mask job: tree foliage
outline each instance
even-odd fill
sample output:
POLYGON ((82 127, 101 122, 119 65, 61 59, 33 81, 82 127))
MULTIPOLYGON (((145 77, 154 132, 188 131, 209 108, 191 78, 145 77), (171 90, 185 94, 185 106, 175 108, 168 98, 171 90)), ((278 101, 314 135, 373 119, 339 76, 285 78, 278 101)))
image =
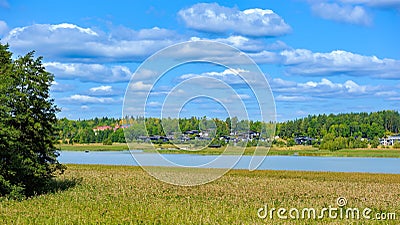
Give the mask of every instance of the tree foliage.
POLYGON ((400 115, 397 111, 389 110, 384 111, 367 113, 350 113, 335 115, 331 114, 327 115, 310 116, 300 119, 285 122, 277 124, 277 135, 287 140, 299 136, 307 136, 321 140, 321 144, 319 147, 322 149, 337 150, 345 148, 366 148, 370 145, 372 147, 376 147, 380 144, 379 139, 386 136, 399 133, 400 129, 400 115))
POLYGON ((4 196, 9 195, 19 196, 40 193, 57 171, 63 171, 64 167, 57 161, 57 152, 54 145, 55 141, 55 130, 56 118, 55 114, 58 110, 49 94, 49 89, 53 80, 53 75, 47 72, 42 64, 42 57, 34 58, 34 51, 12 61, 11 54, 8 50, 8 45, 0 45, 0 115, 0 158, 1 162, 0 167, 0 194, 4 196))
POLYGON ((367 113, 345 113, 336 115, 332 114, 328 115, 324 114, 320 115, 311 115, 305 118, 288 121, 277 124, 277 135, 285 139, 300 136, 307 136, 319 139, 324 137, 326 134, 330 133, 337 137, 358 137, 370 139, 374 139, 374 137, 384 137, 387 133, 389 134, 394 133, 395 134, 400 132, 400 116, 399 112, 391 110, 384 111, 367 113))

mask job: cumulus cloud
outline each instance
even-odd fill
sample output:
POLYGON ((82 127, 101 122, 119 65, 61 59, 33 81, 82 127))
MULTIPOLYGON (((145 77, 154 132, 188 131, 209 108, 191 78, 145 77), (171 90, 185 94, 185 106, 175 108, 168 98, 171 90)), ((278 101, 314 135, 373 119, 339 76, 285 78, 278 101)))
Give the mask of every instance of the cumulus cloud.
POLYGON ((148 102, 146 105, 146 106, 151 107, 158 107, 162 106, 162 103, 154 101, 150 101, 152 102, 148 102))
POLYGON ((238 35, 232 35, 226 38, 218 38, 212 39, 195 37, 191 37, 190 40, 195 41, 202 40, 215 41, 224 43, 232 46, 238 49, 247 53, 253 57, 259 59, 265 56, 266 53, 274 53, 270 51, 282 50, 291 48, 284 42, 279 40, 271 43, 265 43, 263 40, 246 37, 238 35), (256 57, 260 56, 260 58, 256 57))
POLYGON ((62 100, 70 102, 75 102, 88 104, 89 103, 113 103, 117 101, 112 98, 100 97, 95 97, 87 95, 84 95, 77 94, 73 95, 70 95, 72 96, 62 99, 62 100))
POLYGON ((361 86, 351 80, 348 80, 342 84, 340 83, 334 83, 331 81, 327 79, 323 78, 320 82, 315 82, 311 81, 304 83, 300 83, 296 86, 303 88, 305 89, 303 90, 310 91, 308 90, 313 89, 319 92, 339 92, 352 93, 356 93, 361 94, 366 93, 367 87, 368 86, 361 86))
POLYGON ((112 92, 112 86, 106 85, 101 85, 103 86, 94 87, 89 89, 91 93, 92 92, 112 92))
POLYGON ((51 84, 50 90, 53 92, 62 92, 69 91, 75 89, 70 85, 66 84, 62 84, 56 81, 53 81, 51 84))
POLYGON ((335 3, 318 2, 320 3, 314 3, 311 7, 312 11, 318 16, 324 19, 347 23, 362 25, 369 25, 371 22, 371 18, 362 6, 342 5, 335 3))
POLYGON ((132 77, 132 73, 128 67, 119 65, 115 66, 107 66, 103 64, 94 64, 72 63, 48 62, 43 64, 49 72, 55 74, 56 78, 61 79, 79 79, 82 81, 108 82, 120 82, 127 81, 132 77))
POLYGON ((385 58, 381 59, 375 56, 366 56, 340 50, 336 50, 328 53, 315 53, 309 50, 303 49, 296 49, 294 50, 283 50, 280 54, 283 58, 283 64, 287 66, 286 72, 293 75, 320 76, 342 75, 357 76, 365 76, 388 79, 400 79, 400 60, 389 59, 385 58))
POLYGON ((262 50, 267 48, 268 46, 263 41, 255 39, 253 39, 239 35, 232 35, 226 38, 218 38, 212 39, 195 37, 191 37, 190 40, 192 41, 205 40, 221 42, 230 45, 239 49, 243 51, 250 52, 262 51, 262 50))
POLYGON ((133 83, 130 84, 130 90, 133 91, 148 91, 152 89, 152 85, 150 84, 145 84, 144 82, 140 81, 133 83))
POLYGON ((24 54, 31 49, 35 49, 38 53, 48 59, 56 61, 62 59, 71 61, 88 62, 122 62, 141 61, 153 53, 180 40, 178 35, 174 35, 173 31, 159 28, 145 29, 137 31, 126 28, 119 28, 106 32, 89 28, 84 28, 74 24, 63 23, 61 24, 36 24, 28 26, 13 28, 2 40, 3 43, 9 43, 12 50, 19 54, 24 54))
POLYGON ((291 81, 287 81, 280 78, 276 78, 271 81, 272 90, 278 93, 282 93, 286 95, 299 95, 315 97, 328 97, 333 96, 337 98, 345 98, 357 96, 373 96, 383 88, 379 86, 361 85, 357 83, 352 80, 348 80, 342 83, 337 83, 333 82, 329 79, 323 78, 319 81, 309 81, 302 83, 291 81))
MULTIPOLYGON (((241 77, 237 76, 240 74, 249 73, 249 71, 239 68, 235 69, 232 68, 228 69, 223 70, 225 71, 218 72, 214 71, 201 73, 202 74, 193 74, 193 73, 181 75, 179 78, 183 80, 192 78, 197 77, 214 77, 223 81, 227 83, 232 84, 244 83, 244 81, 241 77)), ((212 84, 207 83, 206 86, 210 86, 212 84)))
POLYGON ((233 33, 248 36, 278 36, 286 34, 290 32, 291 28, 279 15, 268 9, 263 9, 255 8, 242 11, 236 8, 232 8, 221 6, 216 3, 200 3, 194 5, 189 8, 180 10, 178 14, 183 20, 187 27, 200 31, 218 33, 233 33))
POLYGON ((395 91, 378 91, 380 92, 376 92, 375 95, 376 96, 382 96, 387 97, 387 96, 389 97, 399 95, 399 93, 395 91))
MULTIPOLYGON (((9 43, 11 50, 17 54, 24 54, 32 49, 37 50, 38 54, 44 56, 49 62, 45 63, 46 68, 58 78, 67 79, 79 79, 83 81, 110 82, 119 82, 128 81, 133 74, 127 66, 106 65, 108 61, 120 63, 131 60, 140 60, 159 49, 184 39, 175 37, 173 31, 160 28, 143 29, 138 31, 122 27, 116 28, 108 33, 97 29, 87 28, 72 24, 63 23, 54 25, 46 24, 37 24, 13 29, 0 41, 9 43)), ((366 56, 340 50, 324 53, 314 52, 304 49, 292 49, 280 40, 269 44, 262 40, 239 35, 232 35, 225 38, 210 39, 230 44, 246 52, 256 63, 286 65, 285 72, 292 75, 319 76, 326 76, 342 74, 352 76, 366 76, 389 79, 400 79, 400 61, 386 58, 381 59, 374 56, 366 56)), ((205 46, 200 48, 195 48, 188 46, 184 46, 181 51, 172 53, 171 57, 198 57, 207 61, 213 61, 226 62, 228 66, 234 63, 241 64, 234 59, 235 53, 223 51, 217 48, 209 49, 205 46)), ((147 76, 153 76, 154 72, 146 70, 147 76)), ((191 40, 200 40, 196 37, 191 40)))
POLYGON ((293 102, 302 102, 310 100, 310 98, 305 96, 291 95, 293 96, 282 95, 278 95, 275 99, 276 101, 293 102))

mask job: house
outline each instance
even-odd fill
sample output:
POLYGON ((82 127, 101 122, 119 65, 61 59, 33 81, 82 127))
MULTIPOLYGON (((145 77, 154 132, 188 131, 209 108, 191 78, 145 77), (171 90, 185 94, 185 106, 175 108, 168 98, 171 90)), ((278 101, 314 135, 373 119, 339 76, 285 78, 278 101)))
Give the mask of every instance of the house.
POLYGON ((98 131, 112 130, 114 129, 110 126, 99 126, 93 129, 93 130, 96 136, 98 133, 98 131))
POLYGON ((312 138, 305 136, 300 136, 298 137, 297 137, 294 139, 296 144, 299 145, 310 145, 312 144, 312 140, 313 141, 316 139, 312 138))
POLYGON ((238 134, 238 138, 236 138, 240 141, 252 141, 254 139, 258 139, 260 135, 260 133, 255 131, 250 130, 250 131, 244 133, 240 133, 238 134))
POLYGON ((157 136, 150 136, 149 139, 154 142, 168 142, 169 140, 168 138, 164 136, 160 136, 156 135, 157 136))
POLYGON ((386 138, 384 138, 380 139, 380 143, 383 145, 387 146, 389 145, 393 145, 397 142, 400 142, 400 134, 396 134, 398 135, 389 136, 386 138))

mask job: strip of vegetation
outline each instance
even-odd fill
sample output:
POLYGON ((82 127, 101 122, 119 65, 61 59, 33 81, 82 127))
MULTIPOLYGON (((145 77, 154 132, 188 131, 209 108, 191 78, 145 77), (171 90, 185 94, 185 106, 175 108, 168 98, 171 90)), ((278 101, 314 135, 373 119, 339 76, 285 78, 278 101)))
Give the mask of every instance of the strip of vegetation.
MULTIPOLYGON (((274 156, 278 155, 285 156, 312 156, 335 157, 375 157, 400 158, 400 149, 388 148, 377 148, 355 149, 343 149, 335 151, 323 150, 310 146, 306 146, 298 145, 300 146, 284 147, 277 147, 275 146, 269 149, 261 146, 255 155, 265 155, 274 156)), ((156 152, 164 154, 191 154, 214 155, 221 155, 225 149, 225 147, 217 148, 205 148, 199 151, 187 150, 182 150, 175 149, 173 145, 166 144, 158 145, 154 145, 143 143, 132 143, 128 145, 133 149, 142 150, 146 153, 152 153, 156 152)), ((60 145, 57 145, 61 151, 124 151, 129 149, 127 144, 114 143, 113 145, 91 144, 60 145)), ((233 154, 254 155, 255 147, 246 147, 243 153, 243 148, 237 147, 231 147, 230 153, 233 154)))
POLYGON ((393 142, 387 143, 381 139, 399 133, 400 125, 400 114, 396 111, 387 110, 373 113, 345 113, 347 114, 309 116, 305 118, 275 124, 256 121, 239 120, 236 116, 225 120, 193 117, 178 119, 167 118, 162 120, 157 118, 132 117, 123 119, 105 118, 74 121, 65 118, 58 121, 59 134, 58 139, 65 144, 102 143, 107 146, 114 143, 135 142, 143 142, 159 144, 173 143, 219 147, 227 144, 241 146, 245 145, 249 147, 259 145, 268 146, 291 147, 297 144, 310 145, 323 150, 336 151, 342 149, 375 148, 383 144, 391 145, 395 148, 400 148, 400 143, 393 142), (273 132, 276 127, 276 133, 273 132))

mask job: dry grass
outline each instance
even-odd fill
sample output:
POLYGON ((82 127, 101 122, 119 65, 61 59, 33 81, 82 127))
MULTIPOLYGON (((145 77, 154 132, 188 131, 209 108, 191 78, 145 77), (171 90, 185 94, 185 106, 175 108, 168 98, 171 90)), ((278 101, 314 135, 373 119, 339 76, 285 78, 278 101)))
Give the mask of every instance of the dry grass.
MULTIPOLYGON (((150 176, 139 167, 83 165, 69 165, 67 172, 58 179, 82 178, 81 183, 65 191, 35 197, 20 202, 16 201, 0 201, 0 224, 91 224, 95 223, 110 224, 246 224, 299 223, 297 224, 332 223, 342 224, 353 222, 373 224, 378 221, 362 220, 358 221, 344 220, 281 220, 277 218, 263 220, 257 217, 257 209, 266 204, 270 207, 300 208, 309 207, 321 208, 329 206, 336 206, 335 200, 340 196, 347 198, 349 207, 371 208, 375 212, 395 212, 400 217, 400 175, 366 174, 352 173, 299 172, 289 171, 258 171, 252 172, 241 170, 233 170, 217 181, 204 185, 193 187, 184 187, 171 185, 158 181, 150 176)), ((398 224, 399 217, 397 221, 385 221, 385 223, 398 224)), ((198 170, 199 176, 204 171, 198 170)))

